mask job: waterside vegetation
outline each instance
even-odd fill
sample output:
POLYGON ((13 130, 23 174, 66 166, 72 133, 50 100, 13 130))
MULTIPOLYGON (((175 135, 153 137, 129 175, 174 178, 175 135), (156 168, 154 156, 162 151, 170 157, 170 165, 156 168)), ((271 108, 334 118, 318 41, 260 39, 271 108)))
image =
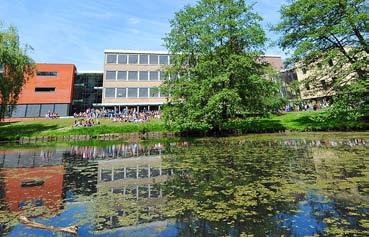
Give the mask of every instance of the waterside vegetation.
MULTIPOLYGON (((22 137, 59 136, 82 135, 96 136, 101 134, 126 133, 166 132, 180 132, 179 128, 174 127, 168 128, 163 120, 155 120, 144 123, 114 123, 108 119, 101 119, 101 125, 90 127, 73 128, 73 119, 60 119, 56 120, 40 120, 6 123, 0 123, 0 141, 14 141, 22 137)), ((348 121, 342 120, 336 120, 332 119, 328 122, 323 111, 309 111, 305 112, 291 112, 279 115, 272 115, 268 117, 258 117, 239 120, 233 120, 225 124, 222 128, 223 134, 238 134, 259 133, 282 132, 290 131, 293 132, 322 131, 356 131, 369 130, 369 123, 365 121, 353 120, 348 121)), ((208 130, 198 130, 196 135, 215 135, 206 132, 208 130)), ((196 134, 182 133, 185 135, 194 135, 196 134)))

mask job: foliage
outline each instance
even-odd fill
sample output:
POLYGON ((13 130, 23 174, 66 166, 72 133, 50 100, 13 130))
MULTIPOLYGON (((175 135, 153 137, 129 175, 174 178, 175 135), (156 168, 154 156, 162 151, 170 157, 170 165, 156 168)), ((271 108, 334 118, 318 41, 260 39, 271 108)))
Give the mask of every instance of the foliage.
POLYGON ((201 0, 194 6, 188 6, 176 13, 175 17, 171 22, 171 30, 164 39, 166 46, 172 55, 171 66, 167 71, 171 76, 170 80, 165 81, 162 89, 172 97, 164 110, 166 123, 183 131, 220 131, 224 123, 236 117, 246 117, 251 114, 264 114, 274 110, 279 101, 274 96, 278 94, 278 89, 274 82, 266 75, 269 71, 268 66, 259 59, 266 39, 265 34, 259 23, 261 19, 244 0, 233 0, 219 1, 201 0))
POLYGON ((280 46, 285 49, 293 50, 293 61, 298 63, 298 66, 313 69, 310 71, 316 71, 306 80, 317 81, 324 79, 329 86, 329 89, 335 90, 337 94, 334 99, 335 105, 331 111, 334 118, 339 114, 343 117, 354 117, 358 118, 369 115, 369 30, 369 0, 294 0, 287 5, 283 6, 281 10, 282 18, 281 22, 274 27, 275 30, 283 34, 280 42, 280 46))
MULTIPOLYGON (((230 120, 222 125, 224 134, 273 133, 271 132, 296 131, 302 132, 305 131, 340 131, 363 130, 369 130, 369 123, 347 118, 344 120, 339 117, 335 119, 325 112, 306 111, 308 112, 291 112, 280 115, 273 115, 269 117, 260 118, 260 117, 230 120)), ((85 135, 96 136, 102 134, 116 133, 151 132, 161 132, 176 131, 166 127, 164 121, 156 120, 144 123, 114 123, 107 119, 100 120, 101 125, 93 127, 72 128, 74 119, 60 119, 56 120, 50 120, 30 121, 0 124, 0 141, 12 141, 22 137, 53 136, 85 135)))
POLYGON ((0 73, 0 120, 6 116, 8 112, 8 106, 14 107, 17 101, 22 88, 26 82, 28 78, 32 76, 34 72, 34 62, 27 54, 30 47, 28 46, 22 48, 20 43, 18 34, 15 28, 13 27, 6 28, 0 24, 0 69, 3 68, 3 73, 0 73))

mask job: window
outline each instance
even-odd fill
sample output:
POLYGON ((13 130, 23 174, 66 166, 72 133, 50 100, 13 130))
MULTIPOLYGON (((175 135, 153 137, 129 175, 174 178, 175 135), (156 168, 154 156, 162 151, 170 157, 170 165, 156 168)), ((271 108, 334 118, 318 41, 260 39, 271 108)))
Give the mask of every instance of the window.
POLYGON ((168 56, 166 55, 161 55, 160 54, 159 59, 160 64, 167 65, 169 64, 168 56))
POLYGON ((127 55, 123 54, 119 54, 121 55, 118 55, 118 64, 127 64, 127 55))
POLYGON ((106 71, 106 80, 115 80, 116 78, 116 71, 106 71))
POLYGON ((117 98, 126 98, 126 88, 117 88, 117 98))
POLYGON ((305 89, 308 90, 310 90, 310 86, 309 83, 306 83, 305 85, 305 89))
POLYGON ((148 64, 148 55, 140 55, 140 64, 148 64))
POLYGON ((55 77, 57 76, 57 72, 55 71, 37 71, 37 76, 50 77, 55 77))
POLYGON ((334 64, 333 65, 333 60, 331 59, 329 59, 328 63, 331 68, 334 64))
POLYGON ((107 63, 110 64, 115 64, 117 59, 117 55, 115 54, 108 54, 107 57, 107 63))
POLYGON ((139 88, 139 97, 142 98, 148 98, 148 94, 149 96, 148 92, 148 88, 139 88))
POLYGON ((302 68, 303 75, 304 74, 306 74, 307 70, 306 68, 302 68))
POLYGON ((329 87, 328 86, 325 80, 321 80, 320 82, 323 89, 325 90, 329 87))
POLYGON ((35 92, 55 92, 55 87, 36 87, 35 90, 35 92))
POLYGON ((168 77, 167 78, 167 73, 163 71, 160 71, 160 80, 163 81, 167 79, 168 77))
POLYGON ((140 71, 139 76, 139 80, 142 81, 147 81, 148 79, 148 71, 140 71))
POLYGON ((158 98, 159 96, 159 88, 155 87, 151 88, 150 89, 150 97, 153 98, 158 98))
POLYGON ((129 71, 128 74, 128 80, 138 80, 138 72, 136 71, 129 71))
POLYGON ((117 78, 117 80, 127 80, 127 71, 118 71, 117 78))
POLYGON ((150 55, 150 64, 158 64, 158 55, 150 55))
POLYGON ((158 71, 151 71, 150 74, 150 80, 153 81, 157 81, 159 79, 159 75, 158 71))
POLYGON ((138 55, 129 55, 129 64, 138 64, 138 55))
POLYGON ((128 98, 137 98, 137 88, 128 88, 128 98))
POLYGON ((115 88, 106 88, 105 91, 105 98, 115 98, 115 88))

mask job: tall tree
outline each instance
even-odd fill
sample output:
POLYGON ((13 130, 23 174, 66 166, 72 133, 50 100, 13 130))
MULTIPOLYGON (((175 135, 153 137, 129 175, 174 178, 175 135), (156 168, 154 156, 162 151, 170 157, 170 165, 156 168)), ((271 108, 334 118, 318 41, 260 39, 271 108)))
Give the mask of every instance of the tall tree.
POLYGON ((23 48, 20 43, 18 33, 14 27, 5 28, 0 22, 0 66, 2 70, 0 73, 0 121, 7 115, 8 111, 8 106, 14 107, 19 97, 21 91, 28 78, 33 75, 34 71, 34 63, 32 59, 27 55, 27 51, 31 48, 28 46, 23 48))
POLYGON ((163 90, 170 95, 170 101, 164 110, 164 117, 169 125, 176 126, 182 130, 207 130, 220 131, 225 122, 240 116, 245 116, 251 113, 265 113, 275 107, 274 95, 278 94, 278 90, 272 81, 265 77, 268 67, 260 58, 266 38, 265 33, 260 25, 261 17, 252 11, 251 6, 247 5, 244 0, 200 0, 196 5, 187 7, 176 13, 175 17, 171 22, 171 30, 164 39, 166 47, 173 56, 171 61, 172 65, 168 71, 172 78, 164 82, 163 90))
POLYGON ((295 62, 299 62, 304 67, 314 67, 315 74, 311 76, 310 80, 315 80, 318 78, 331 78, 333 88, 337 91, 336 104, 347 110, 368 108, 369 98, 369 3, 368 0, 292 0, 286 5, 282 6, 281 11, 282 18, 280 23, 275 26, 275 30, 281 33, 280 46, 285 49, 293 51, 293 58, 295 62))

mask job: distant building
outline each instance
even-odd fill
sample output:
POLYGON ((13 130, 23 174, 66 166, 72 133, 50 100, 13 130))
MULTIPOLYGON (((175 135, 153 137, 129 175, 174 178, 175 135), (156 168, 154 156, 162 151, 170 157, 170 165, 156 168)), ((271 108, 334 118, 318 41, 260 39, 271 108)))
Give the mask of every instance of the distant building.
POLYGON ((330 98, 336 93, 333 88, 333 84, 335 79, 327 76, 319 76, 319 70, 318 66, 314 65, 310 65, 309 69, 304 67, 298 66, 296 68, 296 72, 298 80, 300 84, 300 91, 301 99, 310 101, 321 102, 330 98))
POLYGON ((166 96, 161 93, 159 87, 166 78, 165 68, 170 64, 170 56, 168 52, 160 51, 143 51, 121 50, 105 50, 104 69, 103 92, 102 103, 96 106, 120 110, 126 107, 134 107, 140 110, 144 108, 154 110, 159 109, 167 100, 166 96))
POLYGON ((10 113, 11 117, 44 117, 49 111, 52 112, 58 113, 59 116, 68 116, 71 108, 73 91, 73 85, 76 68, 74 64, 36 64, 36 71, 34 76, 29 79, 23 88, 16 106, 10 113))
POLYGON ((285 99, 292 100, 299 99, 300 97, 300 91, 297 82, 298 82, 296 70, 295 68, 291 68, 287 69, 281 70, 280 74, 281 84, 280 90, 282 97, 287 98, 285 99))

